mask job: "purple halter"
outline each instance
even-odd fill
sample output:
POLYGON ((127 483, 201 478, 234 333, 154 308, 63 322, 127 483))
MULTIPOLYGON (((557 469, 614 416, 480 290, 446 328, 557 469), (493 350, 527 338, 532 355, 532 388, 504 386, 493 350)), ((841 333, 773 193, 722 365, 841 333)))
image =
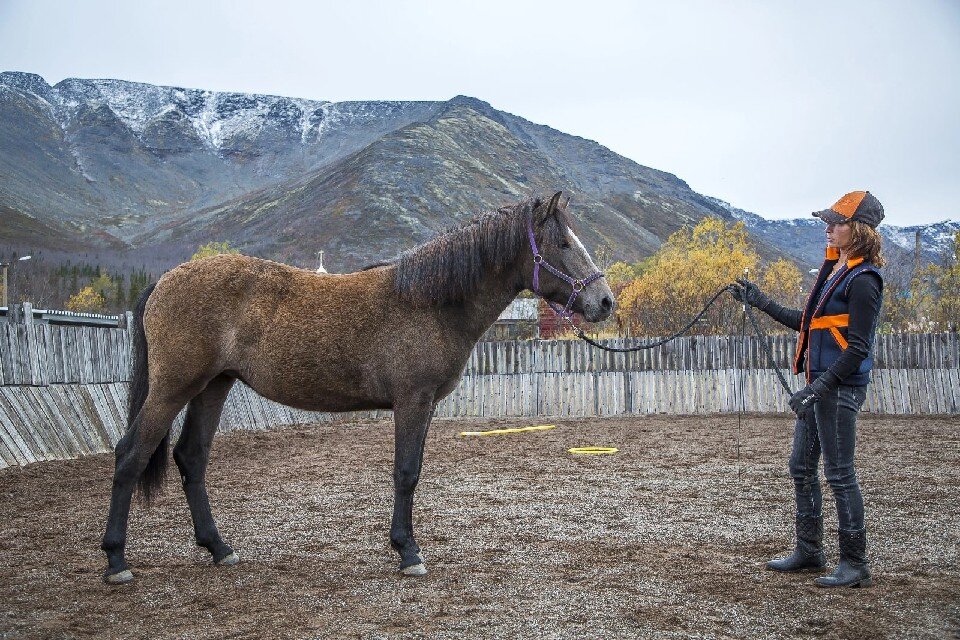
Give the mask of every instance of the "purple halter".
POLYGON ((558 316, 573 323, 572 318, 572 305, 579 294, 587 285, 604 276, 604 273, 599 271, 581 280, 576 279, 555 268, 546 261, 540 253, 535 238, 533 226, 533 213, 528 219, 528 236, 533 256, 534 265, 533 278, 533 285, 534 293, 543 299, 558 316), (563 309, 542 295, 539 286, 539 270, 541 266, 557 277, 571 285, 572 290, 568 301, 563 309))

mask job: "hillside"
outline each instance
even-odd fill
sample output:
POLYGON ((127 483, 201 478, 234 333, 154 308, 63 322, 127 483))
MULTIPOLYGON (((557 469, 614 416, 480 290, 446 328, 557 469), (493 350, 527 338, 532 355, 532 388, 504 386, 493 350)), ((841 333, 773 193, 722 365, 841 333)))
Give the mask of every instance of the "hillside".
MULTIPOLYGON (((0 256, 29 252, 38 257, 30 268, 40 268, 44 259, 62 261, 82 252, 93 263, 120 271, 134 264, 156 274, 189 256, 200 243, 224 240, 248 253, 308 266, 322 249, 329 269, 345 272, 391 256, 476 213, 524 198, 562 190, 571 196, 585 244, 592 250, 604 244, 613 258, 634 262, 653 253, 669 234, 708 215, 745 222, 765 259, 787 255, 808 269, 820 263, 823 227, 814 218, 773 222, 692 190, 682 179, 621 157, 603 146, 499 110, 476 98, 459 96, 445 102, 329 101, 158 86, 117 80, 66 79, 52 86, 33 73, 0 72, 0 256)), ((925 260, 935 260, 959 225, 950 221, 921 228, 883 227, 893 253, 906 257, 913 249, 914 232, 921 231, 925 260)))

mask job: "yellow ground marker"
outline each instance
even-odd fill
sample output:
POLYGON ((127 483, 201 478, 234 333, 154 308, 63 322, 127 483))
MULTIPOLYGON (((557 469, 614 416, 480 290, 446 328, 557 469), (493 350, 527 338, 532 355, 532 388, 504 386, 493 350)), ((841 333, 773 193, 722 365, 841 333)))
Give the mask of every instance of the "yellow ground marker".
POLYGON ((531 426, 515 428, 508 428, 480 431, 468 431, 460 432, 460 436, 483 436, 502 435, 520 433, 524 432, 543 431, 554 429, 557 425, 538 425, 536 426, 531 426))
POLYGON ((589 446, 587 447, 577 447, 568 449, 568 453, 578 455, 598 455, 613 454, 619 451, 618 449, 613 447, 607 447, 589 446))

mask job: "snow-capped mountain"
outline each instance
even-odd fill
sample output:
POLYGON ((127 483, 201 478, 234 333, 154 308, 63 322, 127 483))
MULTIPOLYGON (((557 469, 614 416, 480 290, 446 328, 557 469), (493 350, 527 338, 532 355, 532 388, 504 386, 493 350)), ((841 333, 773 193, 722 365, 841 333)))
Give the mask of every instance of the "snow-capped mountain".
POLYGON ((885 225, 881 225, 880 229, 883 233, 884 237, 892 243, 910 252, 915 250, 917 233, 920 234, 921 251, 936 255, 942 255, 950 251, 953 245, 955 236, 960 230, 960 221, 945 220, 940 222, 923 225, 916 225, 905 227, 900 227, 885 225))
POLYGON ((109 79, 66 79, 51 87, 39 75, 19 72, 0 72, 0 87, 15 88, 43 100, 65 130, 86 110, 103 104, 148 146, 159 127, 179 122, 187 125, 208 148, 221 150, 237 137, 254 138, 270 127, 296 136, 304 143, 317 142, 328 128, 353 128, 376 122, 388 121, 413 105, 430 104, 381 101, 336 103, 287 97, 169 87, 109 79))
POLYGON ((336 103, 272 96, 206 91, 113 80, 66 79, 52 87, 34 73, 0 72, 0 202, 22 214, 66 226, 85 235, 90 228, 122 243, 179 215, 221 203, 327 165, 357 151, 391 131, 431 116, 443 103, 370 101, 336 103))
POLYGON ((459 218, 528 196, 562 189, 574 196, 585 216, 584 235, 592 244, 610 243, 625 260, 648 256, 670 232, 718 211, 676 176, 637 164, 597 144, 497 110, 479 99, 461 96, 443 102, 329 101, 158 86, 117 80, 66 79, 52 86, 33 73, 0 72, 0 205, 6 213, 4 241, 143 248, 164 242, 187 247, 208 237, 230 241, 248 251, 281 258, 311 255, 319 242, 341 246, 351 268, 422 239, 459 218))
MULTIPOLYGON (((751 233, 760 240, 777 247, 801 262, 810 262, 812 256, 818 256, 823 244, 824 224, 814 217, 772 220, 736 207, 720 199, 708 197, 711 202, 729 212, 732 217, 743 222, 751 233)), ((940 262, 952 249, 955 236, 960 230, 960 221, 945 220, 935 223, 902 227, 883 223, 878 228, 885 241, 884 246, 886 254, 903 258, 907 254, 913 256, 917 246, 917 235, 919 231, 921 258, 923 262, 940 262)))
MULTIPOLYGON (((765 257, 788 255, 804 265, 816 264, 822 254, 822 228, 816 220, 770 221, 696 192, 675 175, 637 164, 592 141, 573 136, 496 109, 477 98, 459 96, 444 102, 330 101, 159 86, 118 80, 66 79, 52 86, 33 73, 0 72, 0 253, 16 248, 160 251, 169 256, 188 256, 199 243, 225 240, 251 254, 304 263, 323 247, 339 271, 390 257, 452 223, 521 198, 563 190, 574 198, 584 242, 592 248, 605 244, 615 258, 634 261, 649 255, 673 232, 708 215, 745 221, 765 257)), ((942 227, 923 229, 932 252, 958 223, 942 223, 942 227)), ((891 236, 892 247, 909 241, 910 227, 891 236)))

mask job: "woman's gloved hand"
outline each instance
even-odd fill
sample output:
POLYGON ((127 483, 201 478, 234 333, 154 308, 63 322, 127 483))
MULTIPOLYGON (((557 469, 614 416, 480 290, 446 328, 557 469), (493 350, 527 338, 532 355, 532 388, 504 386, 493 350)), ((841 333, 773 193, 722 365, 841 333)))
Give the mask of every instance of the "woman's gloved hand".
POLYGON ((734 298, 740 302, 744 302, 763 311, 767 308, 772 301, 767 295, 763 293, 757 285, 743 278, 738 278, 736 281, 739 286, 731 285, 730 290, 734 298))
POLYGON ((828 390, 827 385, 818 378, 804 388, 792 395, 789 401, 789 406, 799 418, 803 419, 806 414, 823 395, 828 390))

